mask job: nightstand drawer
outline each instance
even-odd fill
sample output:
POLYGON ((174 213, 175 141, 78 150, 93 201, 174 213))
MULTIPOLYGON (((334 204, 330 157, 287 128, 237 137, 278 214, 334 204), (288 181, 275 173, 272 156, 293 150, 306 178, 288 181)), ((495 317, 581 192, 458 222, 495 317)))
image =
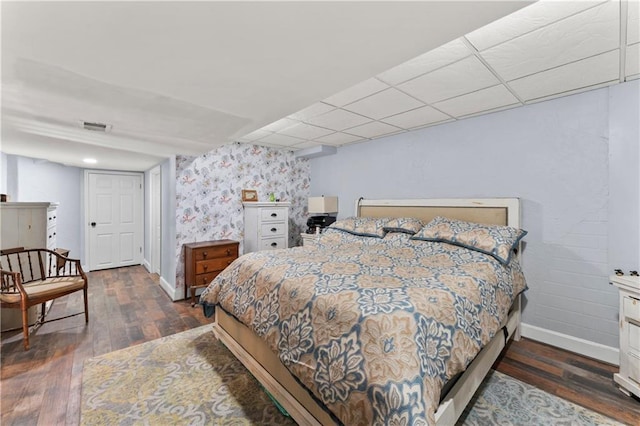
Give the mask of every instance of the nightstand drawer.
POLYGON ((266 223, 261 225, 261 238, 265 238, 281 236, 285 236, 285 228, 286 224, 283 222, 276 223, 266 223))
POLYGON ((263 222, 274 221, 282 221, 286 219, 287 215, 287 208, 282 208, 274 207, 272 208, 265 208, 261 209, 261 219, 263 222))
POLYGON ((258 248, 259 250, 263 250, 278 249, 287 248, 285 238, 269 238, 260 240, 258 248))
POLYGON ((213 272, 196 275, 192 287, 197 287, 208 286, 211 282, 221 271, 215 271, 213 272))
POLYGON ((231 257, 238 257, 238 248, 237 244, 232 246, 228 246, 210 247, 195 249, 193 254, 195 261, 208 260, 216 258, 231 257))
POLYGON ((229 257, 212 259, 208 260, 197 261, 195 271, 196 275, 211 272, 220 271, 224 269, 234 261, 237 258, 235 257, 229 257))
POLYGON ((632 297, 626 296, 624 299, 623 308, 625 317, 640 323, 640 300, 636 299, 632 297))

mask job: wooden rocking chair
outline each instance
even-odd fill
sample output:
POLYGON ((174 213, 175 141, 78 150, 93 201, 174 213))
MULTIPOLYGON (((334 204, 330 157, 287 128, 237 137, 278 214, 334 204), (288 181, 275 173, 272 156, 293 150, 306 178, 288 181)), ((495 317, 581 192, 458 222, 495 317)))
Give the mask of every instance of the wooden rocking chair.
POLYGON ((35 326, 48 322, 59 320, 82 314, 82 312, 50 320, 45 321, 45 312, 46 302, 82 290, 84 294, 84 311, 86 324, 88 320, 87 278, 81 267, 79 260, 67 258, 56 252, 46 249, 25 249, 21 247, 0 251, 0 307, 21 309, 22 315, 23 342, 25 350, 29 350, 29 326, 28 309, 33 306, 41 305, 41 312, 35 326))

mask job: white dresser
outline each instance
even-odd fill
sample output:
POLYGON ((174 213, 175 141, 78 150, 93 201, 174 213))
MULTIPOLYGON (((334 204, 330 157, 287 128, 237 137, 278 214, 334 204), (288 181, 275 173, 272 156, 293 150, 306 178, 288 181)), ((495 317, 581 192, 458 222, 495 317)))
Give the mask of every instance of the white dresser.
POLYGON ((1 231, 1 248, 4 249, 17 247, 34 248, 47 248, 53 250, 56 248, 56 239, 57 203, 17 202, 0 203, 1 231))
MULTIPOLYGON (((19 202, 2 202, 0 206, 0 244, 0 249, 6 249, 19 247, 32 248, 47 248, 53 251, 56 247, 56 237, 57 203, 19 202)), ((21 311, 17 309, 0 309, 0 322, 3 331, 21 327, 22 323, 21 311)), ((38 307, 32 306, 28 312, 30 325, 34 322, 38 315, 38 307)))
POLYGON ((263 250, 287 248, 289 235, 288 214, 290 202, 243 202, 244 210, 244 253, 263 250))
POLYGON ((611 283, 619 288, 620 311, 619 317, 620 335, 620 372, 614 375, 614 380, 626 394, 632 393, 640 398, 640 277, 634 276, 612 276, 610 279, 611 283))

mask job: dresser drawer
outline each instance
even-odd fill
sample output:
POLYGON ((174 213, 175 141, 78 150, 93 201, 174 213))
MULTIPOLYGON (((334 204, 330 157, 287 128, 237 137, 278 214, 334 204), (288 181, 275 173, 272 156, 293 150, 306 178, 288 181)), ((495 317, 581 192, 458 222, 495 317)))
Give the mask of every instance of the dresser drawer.
POLYGON ((635 321, 640 322, 640 300, 633 298, 634 297, 624 296, 623 308, 625 317, 635 321))
POLYGON ((281 237, 282 238, 270 238, 260 239, 258 249, 261 250, 265 250, 278 249, 287 248, 285 238, 281 237))
POLYGON ((234 261, 237 258, 235 257, 216 258, 214 259, 197 261, 195 271, 196 275, 200 274, 218 271, 220 271, 224 269, 234 261))
POLYGON ((260 213, 262 222, 285 221, 287 217, 287 208, 282 208, 275 207, 271 208, 263 208, 260 213))
POLYGON ((235 245, 223 246, 217 246, 194 249, 193 252, 194 259, 197 261, 203 260, 207 260, 216 258, 229 257, 238 257, 238 246, 236 243, 235 245))
POLYGON ((630 323, 628 325, 628 340, 629 344, 627 352, 629 371, 629 377, 639 383, 640 383, 640 327, 634 324, 630 323))
POLYGON ((261 238, 265 238, 276 237, 285 235, 285 226, 288 226, 283 222, 276 223, 266 223, 261 225, 261 238))
POLYGON ((193 283, 190 283, 192 288, 193 287, 199 287, 208 286, 211 282, 221 271, 215 271, 207 273, 201 274, 196 275, 193 283))

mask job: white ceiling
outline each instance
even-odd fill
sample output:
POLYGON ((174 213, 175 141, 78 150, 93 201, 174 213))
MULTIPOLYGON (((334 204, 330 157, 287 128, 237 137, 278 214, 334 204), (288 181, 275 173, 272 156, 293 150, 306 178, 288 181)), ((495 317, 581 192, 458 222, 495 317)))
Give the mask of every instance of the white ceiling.
POLYGON ((537 3, 518 11, 526 2, 184 2, 2 2, 2 152, 84 167, 82 157, 97 157, 96 167, 117 170, 145 170, 173 154, 198 155, 233 140, 297 150, 321 145, 343 145, 623 81, 638 76, 640 56, 638 2, 599 1, 537 3), (112 126, 106 135, 81 128, 81 121, 103 122, 112 126))
POLYGON ((243 137, 239 141, 301 150, 322 144, 335 146, 364 141, 388 135, 575 93, 638 78, 640 71, 640 23, 638 1, 621 2, 607 1, 538 2, 388 70, 243 137))

